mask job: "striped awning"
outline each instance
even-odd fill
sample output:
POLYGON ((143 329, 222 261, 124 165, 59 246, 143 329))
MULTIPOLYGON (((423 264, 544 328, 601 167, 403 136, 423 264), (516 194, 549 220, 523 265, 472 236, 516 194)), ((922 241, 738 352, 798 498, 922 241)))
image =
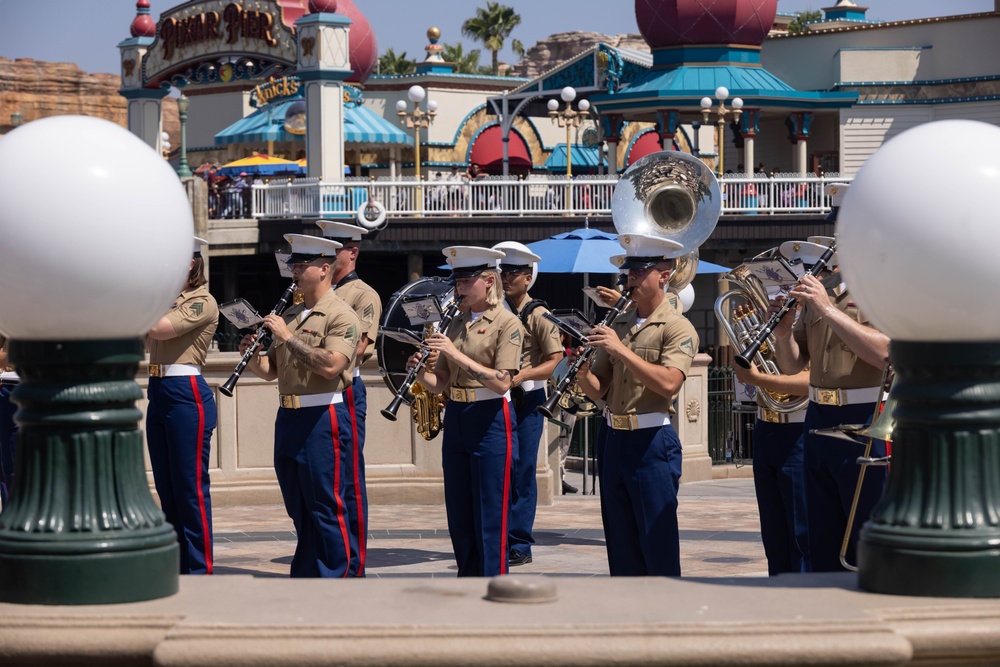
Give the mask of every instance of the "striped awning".
MULTIPOLYGON (((304 135, 291 134, 284 129, 284 119, 287 108, 297 100, 285 100, 259 109, 216 134, 214 138, 215 145, 225 145, 229 144, 292 141, 304 141, 304 135)), ((413 139, 398 127, 382 118, 362 105, 345 105, 344 112, 345 144, 372 144, 376 145, 395 144, 412 145, 413 139)))

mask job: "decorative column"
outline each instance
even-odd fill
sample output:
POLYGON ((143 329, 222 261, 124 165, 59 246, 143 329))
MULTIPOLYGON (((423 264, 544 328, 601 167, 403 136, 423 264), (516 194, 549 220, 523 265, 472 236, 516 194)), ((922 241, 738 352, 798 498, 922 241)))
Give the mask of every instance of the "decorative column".
POLYGON ((752 174, 755 164, 755 139, 756 135, 759 130, 758 126, 761 112, 757 107, 752 109, 745 109, 740 121, 740 127, 744 141, 744 162, 747 172, 752 174))
POLYGON ((600 120, 602 131, 608 146, 608 154, 609 174, 617 177, 618 171, 618 148, 624 123, 623 115, 617 114, 600 115, 600 120))
POLYGON ((997 277, 995 201, 1000 185, 1000 173, 989 160, 1000 148, 1000 127, 976 121, 952 120, 923 124, 901 134, 875 152, 859 170, 839 212, 837 237, 843 272, 855 300, 877 327, 892 339, 889 355, 896 374, 890 393, 894 400, 891 469, 883 498, 861 530, 858 548, 860 587, 873 592, 908 595, 954 597, 1000 597, 1000 311, 993 307, 997 277), (912 266, 933 254, 939 265, 953 267, 947 274, 918 286, 912 283, 912 266), (963 243, 941 244, 941 221, 961 221, 963 243), (915 309, 926 303, 943 304, 944 310, 932 316, 914 317, 915 309), (941 197, 941 192, 963 192, 963 197, 941 197))
POLYGON ((789 115, 786 121, 786 125, 789 129, 789 137, 794 146, 793 153, 793 169, 802 176, 808 171, 808 141, 813 114, 806 112, 797 112, 789 115))
POLYGON ((158 87, 151 89, 144 88, 142 69, 142 61, 155 39, 156 27, 150 15, 149 0, 137 0, 137 14, 130 28, 132 37, 117 44, 120 51, 122 83, 118 93, 127 99, 127 115, 128 129, 160 154, 162 137, 161 101, 170 91, 158 87))
POLYGON ((675 136, 678 130, 680 124, 679 111, 675 110, 661 110, 657 112, 657 130, 659 134, 661 146, 661 150, 672 150, 675 136))
POLYGON ((344 81, 352 72, 350 64, 348 32, 351 21, 345 16, 324 11, 337 5, 331 0, 310 0, 310 13, 295 21, 298 49, 297 73, 303 84, 307 110, 306 116, 307 128, 307 176, 311 178, 324 178, 340 181, 344 173, 344 108, 343 103, 344 81))
POLYGON ((22 380, 12 395, 19 425, 17 467, 11 498, 0 516, 0 597, 1 601, 32 604, 103 604, 155 599, 177 592, 179 564, 176 535, 149 493, 143 462, 143 440, 136 403, 143 393, 133 379, 145 352, 141 337, 170 307, 182 287, 190 265, 193 230, 192 211, 184 188, 169 164, 131 133, 108 121, 80 116, 55 116, 28 124, 0 143, 0 225, 10 246, 19 249, 0 265, 0 284, 19 286, 0 291, 0 329, 11 338, 9 356, 22 380), (60 195, 73 202, 77 215, 64 219, 49 215, 36 204, 46 191, 36 175, 57 161, 75 177, 61 184, 60 195), (58 263, 58 271, 47 280, 24 281, 25 274, 58 263), (94 263, 97 256, 115 258, 113 263, 94 263))

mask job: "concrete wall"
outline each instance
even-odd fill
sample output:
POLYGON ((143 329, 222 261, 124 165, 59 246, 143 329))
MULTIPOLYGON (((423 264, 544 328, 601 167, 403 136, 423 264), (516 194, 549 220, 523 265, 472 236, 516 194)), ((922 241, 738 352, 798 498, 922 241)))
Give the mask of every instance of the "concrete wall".
MULTIPOLYGON (((210 470, 212 501, 220 505, 281 503, 281 499, 273 468, 273 425, 277 407, 278 385, 260 380, 248 372, 242 376, 231 399, 216 392, 218 423, 212 442, 210 470)), ((429 443, 416 433, 408 408, 402 407, 397 422, 389 422, 379 412, 391 402, 392 395, 382 380, 373 358, 363 369, 362 376, 368 389, 367 435, 365 448, 367 487, 372 504, 435 504, 443 502, 440 435, 429 443)), ((707 444, 707 355, 699 355, 678 399, 678 414, 675 424, 684 447, 684 482, 713 478, 707 444)), ((551 504, 558 485, 558 452, 552 453, 558 429, 547 424, 539 451, 537 474, 539 504, 551 504)), ((209 385, 215 389, 227 380, 241 357, 235 353, 212 353, 204 371, 209 385)), ((136 380, 145 391, 148 380, 144 365, 136 380)), ((152 478, 147 457, 147 475, 152 489, 152 478)), ((145 416, 146 402, 143 398, 139 406, 145 416)))

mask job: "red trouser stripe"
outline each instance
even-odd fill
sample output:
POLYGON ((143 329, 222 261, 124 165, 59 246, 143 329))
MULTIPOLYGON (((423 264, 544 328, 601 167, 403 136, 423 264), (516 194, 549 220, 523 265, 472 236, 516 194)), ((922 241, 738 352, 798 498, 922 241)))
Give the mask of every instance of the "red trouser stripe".
MULTIPOLYGON (((344 504, 340 494, 341 481, 341 455, 339 437, 339 431, 335 405, 331 404, 327 410, 330 417, 332 433, 332 442, 334 453, 334 481, 332 491, 336 509, 338 524, 340 528, 345 549, 346 564, 350 562, 350 547, 344 504)), ((349 567, 345 565, 344 578, 348 576, 349 567)))
POLYGON ((500 573, 505 575, 508 571, 508 550, 507 545, 508 523, 508 512, 510 501, 510 493, 512 458, 512 424, 510 412, 510 402, 502 398, 505 428, 506 444, 504 487, 502 498, 501 515, 502 519, 501 534, 500 573))
POLYGON ((352 439, 354 450, 353 472, 358 528, 359 552, 359 568, 357 574, 360 578, 364 573, 366 552, 366 525, 363 502, 363 491, 360 480, 359 444, 356 411, 352 388, 348 387, 346 391, 346 398, 351 418, 352 428, 352 439))
POLYGON ((193 396, 198 412, 198 422, 195 469, 196 473, 196 485, 199 509, 204 539, 204 546, 206 565, 206 573, 211 574, 213 569, 211 541, 211 532, 208 522, 202 483, 202 476, 205 416, 204 406, 197 382, 197 375, 189 376, 193 396))

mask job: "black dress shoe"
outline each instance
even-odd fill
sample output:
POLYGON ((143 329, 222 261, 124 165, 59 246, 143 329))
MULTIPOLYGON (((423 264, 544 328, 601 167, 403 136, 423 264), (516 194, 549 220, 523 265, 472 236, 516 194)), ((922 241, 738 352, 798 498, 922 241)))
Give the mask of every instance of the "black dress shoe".
POLYGON ((578 492, 578 489, 564 480, 562 482, 562 494, 574 494, 578 492))
POLYGON ((509 566, 516 566, 531 563, 532 561, 532 556, 521 552, 515 549, 510 549, 508 561, 509 566))

